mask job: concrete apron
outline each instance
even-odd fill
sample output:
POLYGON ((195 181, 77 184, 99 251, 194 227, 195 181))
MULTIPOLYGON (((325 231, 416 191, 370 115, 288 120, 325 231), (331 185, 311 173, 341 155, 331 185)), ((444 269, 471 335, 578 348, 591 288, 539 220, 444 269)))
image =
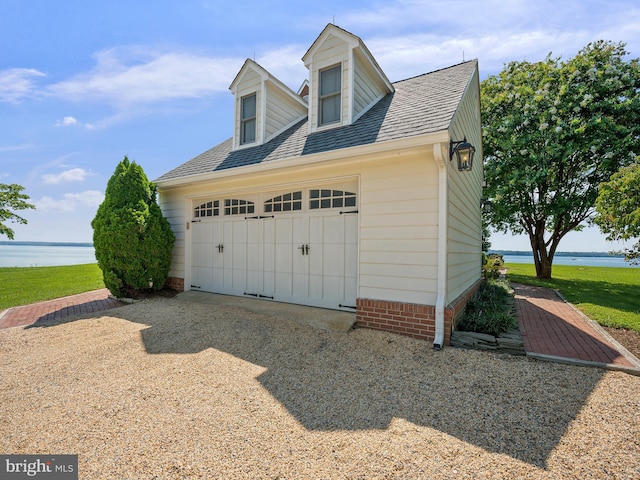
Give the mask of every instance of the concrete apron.
POLYGON ((326 330, 341 332, 347 332, 352 329, 356 322, 356 314, 349 312, 313 307, 258 299, 196 291, 187 291, 178 294, 176 298, 181 301, 216 305, 235 306, 257 313, 274 316, 279 316, 307 325, 326 330))

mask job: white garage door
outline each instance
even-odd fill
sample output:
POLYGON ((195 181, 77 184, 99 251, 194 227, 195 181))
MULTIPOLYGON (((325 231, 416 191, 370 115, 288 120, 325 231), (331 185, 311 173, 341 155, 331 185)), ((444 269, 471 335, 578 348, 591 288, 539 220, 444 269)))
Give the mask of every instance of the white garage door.
POLYGON ((307 188, 275 195, 266 194, 256 195, 251 198, 227 198, 194 202, 191 235, 191 288, 195 290, 272 299, 278 301, 338 309, 355 309, 357 281, 357 201, 355 188, 307 188))

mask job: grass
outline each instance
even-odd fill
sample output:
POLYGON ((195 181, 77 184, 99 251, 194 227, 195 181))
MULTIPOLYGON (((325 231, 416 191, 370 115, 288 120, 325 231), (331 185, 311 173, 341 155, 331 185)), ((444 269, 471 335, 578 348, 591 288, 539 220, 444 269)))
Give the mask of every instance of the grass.
POLYGON ((598 267, 553 265, 552 279, 537 279, 535 275, 535 268, 533 264, 506 264, 508 279, 512 282, 552 288, 559 291, 566 300, 571 303, 593 320, 604 326, 632 330, 640 333, 640 269, 630 268, 598 267))
POLYGON ((0 311, 8 308, 62 297, 98 289, 104 288, 102 273, 96 264, 48 267, 32 267, 20 268, 14 267, 0 268, 0 311))

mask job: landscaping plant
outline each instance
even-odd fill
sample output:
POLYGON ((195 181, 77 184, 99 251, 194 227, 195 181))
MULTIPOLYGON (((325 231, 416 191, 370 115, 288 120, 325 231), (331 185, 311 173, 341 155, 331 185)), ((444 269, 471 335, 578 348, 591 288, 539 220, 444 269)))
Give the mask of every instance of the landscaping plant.
POLYGON ((517 326, 517 321, 513 311, 513 292, 505 279, 489 279, 484 281, 474 296, 468 303, 458 325, 458 330, 482 333, 497 336, 517 326))
POLYGON ((164 217, 157 202, 156 188, 147 178, 142 168, 125 157, 117 166, 113 175, 108 182, 103 203, 99 207, 92 224, 94 231, 93 240, 99 267, 102 271, 105 285, 117 297, 134 296, 143 291, 161 289, 164 285, 169 272, 171 261, 171 254, 175 238, 168 221, 164 217))

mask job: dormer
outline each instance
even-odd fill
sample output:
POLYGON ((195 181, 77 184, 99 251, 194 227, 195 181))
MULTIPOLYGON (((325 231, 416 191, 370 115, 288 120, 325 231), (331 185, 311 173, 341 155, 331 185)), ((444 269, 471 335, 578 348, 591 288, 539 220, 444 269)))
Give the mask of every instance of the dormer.
POLYGON ((394 88, 369 51, 360 38, 332 24, 328 24, 309 49, 302 59, 309 72, 309 129, 310 133, 345 125, 349 125, 354 122, 386 95, 393 92, 394 88))
POLYGON ((263 144, 308 115, 307 105, 303 99, 253 60, 247 59, 229 88, 234 96, 234 125, 233 146, 234 150, 263 144))

